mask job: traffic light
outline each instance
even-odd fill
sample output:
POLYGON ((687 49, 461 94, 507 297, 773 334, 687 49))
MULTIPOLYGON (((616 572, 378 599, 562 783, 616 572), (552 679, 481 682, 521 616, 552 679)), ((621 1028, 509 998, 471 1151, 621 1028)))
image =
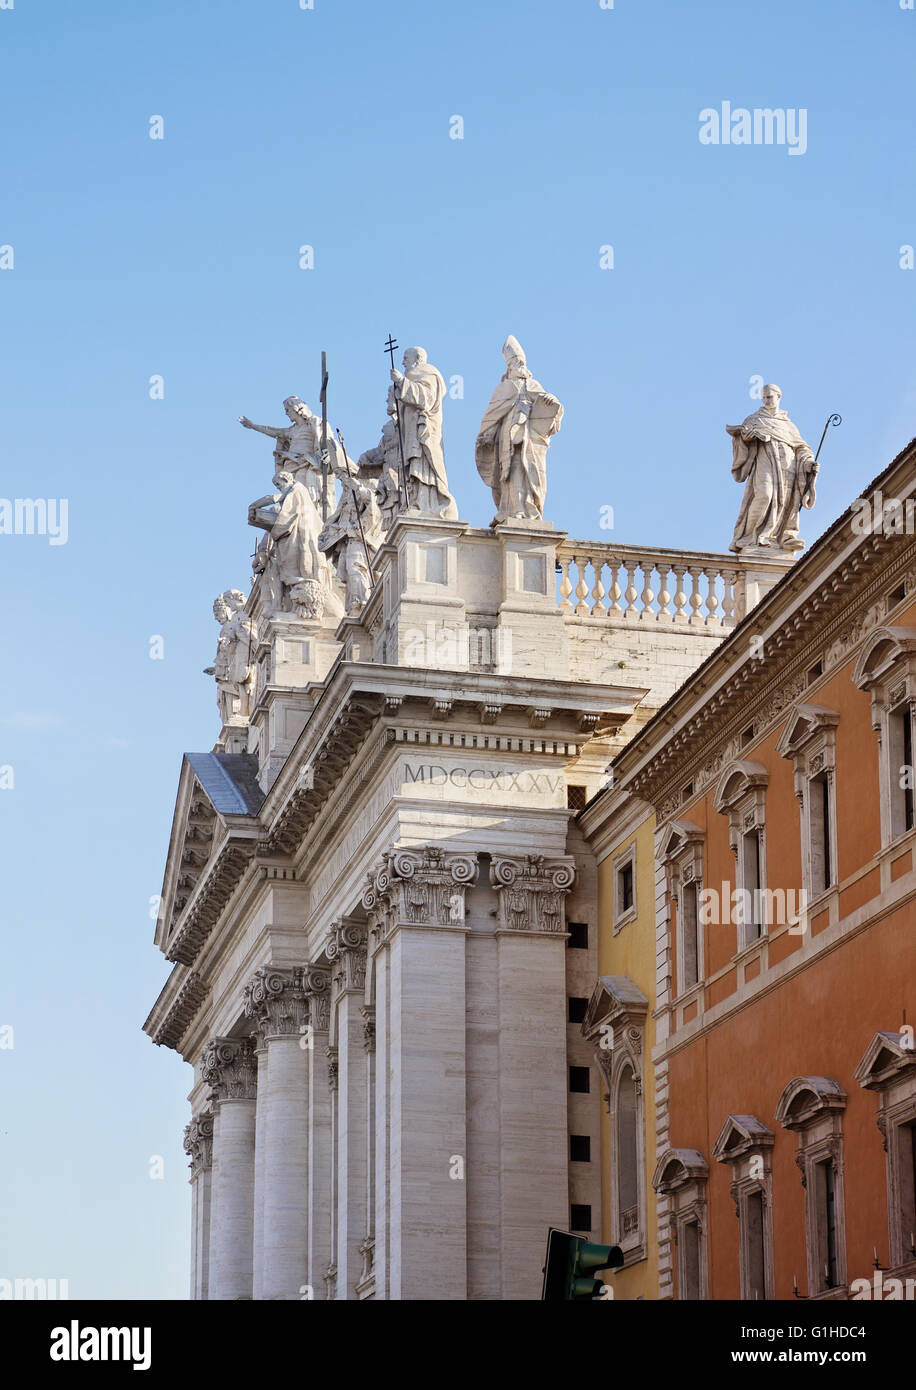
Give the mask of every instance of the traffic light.
POLYGON ((603 1282, 594 1277, 595 1271, 623 1267, 624 1257, 620 1247, 595 1244, 566 1232, 551 1227, 549 1231, 541 1301, 581 1301, 595 1299, 604 1287, 603 1282))

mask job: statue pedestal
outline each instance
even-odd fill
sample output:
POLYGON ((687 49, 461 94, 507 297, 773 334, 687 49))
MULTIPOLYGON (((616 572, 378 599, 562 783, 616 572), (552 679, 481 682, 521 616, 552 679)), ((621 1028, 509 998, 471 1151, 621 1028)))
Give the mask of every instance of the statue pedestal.
POLYGON ((802 552, 798 550, 792 551, 778 550, 771 547, 746 547, 737 552, 736 557, 740 568, 742 593, 737 596, 739 615, 744 616, 779 582, 802 552))
POLYGON ((566 532, 555 531, 551 523, 541 520, 513 519, 496 524, 492 529, 502 547, 501 586, 498 623, 504 634, 502 647, 511 652, 511 663, 505 667, 514 675, 528 674, 557 679, 569 679, 569 653, 567 629, 556 602, 556 554, 559 543, 565 539, 566 532))
POLYGON ((247 751, 257 756, 260 767, 259 779, 265 791, 271 786, 303 728, 321 691, 323 682, 338 656, 341 647, 334 635, 338 617, 327 615, 319 620, 285 612, 271 613, 259 612, 257 618, 257 645, 254 653, 255 679, 247 746, 247 751))

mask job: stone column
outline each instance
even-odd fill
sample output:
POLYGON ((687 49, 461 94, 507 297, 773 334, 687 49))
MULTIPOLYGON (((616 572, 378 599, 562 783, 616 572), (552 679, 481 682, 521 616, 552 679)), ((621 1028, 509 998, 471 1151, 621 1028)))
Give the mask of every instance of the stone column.
POLYGON ((258 1083, 256 1104, 254 1200, 253 1221, 253 1299, 260 1300, 263 1296, 263 1259, 264 1253, 263 1230, 264 1206, 264 1158, 267 1150, 266 1105, 268 1090, 266 1082, 267 1060, 267 1044, 256 1034, 255 1054, 257 1062, 258 1083))
POLYGON ((476 875, 476 860, 429 845, 422 849, 393 851, 384 857, 363 900, 372 924, 375 949, 377 1040, 376 1106, 376 1297, 395 1299, 465 1300, 467 1296, 467 1111, 464 888, 476 875))
POLYGON ((184 1131, 184 1150, 190 1156, 192 1200, 192 1243, 190 1296, 192 1300, 204 1300, 208 1299, 211 1187, 213 1138, 213 1114, 205 1111, 193 1119, 184 1131))
POLYGON ((545 858, 542 854, 494 858, 489 875, 500 900, 497 935, 497 1028, 499 1043, 499 1087, 493 1102, 498 1113, 501 1271, 501 1300, 536 1300, 540 1293, 545 1234, 550 1225, 566 1229, 569 1216, 568 1167, 565 898, 574 880, 574 860, 545 858))
POLYGON ((330 1232, 331 1228, 331 1100, 328 1049, 330 1014, 330 976, 327 970, 311 967, 303 971, 303 982, 309 1003, 310 1043, 307 1054, 309 1080, 308 1099, 308 1163, 307 1280, 316 1299, 325 1295, 328 1269, 331 1262, 330 1232))
POLYGON ((376 1036, 375 1005, 370 1003, 360 1010, 362 1021, 363 1045, 366 1056, 365 1089, 363 1100, 364 1125, 366 1138, 366 1219, 367 1233, 359 1248, 363 1263, 356 1285, 357 1296, 361 1299, 375 1296, 376 1290, 375 1261, 376 1243, 376 1208, 375 1195, 376 1173, 376 1102, 375 1087, 376 1059, 375 1052, 376 1036))
POLYGON ((331 963, 336 1018, 337 1080, 336 1107, 336 1243, 331 1257, 336 1265, 336 1298, 356 1299, 356 1285, 364 1270, 364 1253, 360 1248, 368 1234, 367 1178, 368 1168, 366 1110, 367 1069, 364 1024, 361 1012, 365 996, 367 929, 359 924, 334 923, 324 952, 331 963))
POLYGON ((252 1298, 254 1153, 256 1065, 250 1040, 215 1038, 205 1046, 202 1062, 202 1077, 212 1088, 211 1098, 215 1114, 213 1137, 209 1271, 209 1299, 252 1298))
POLYGON ((267 1057, 261 1080, 264 1090, 259 1138, 265 1151, 257 1166, 259 1184, 254 1206, 258 1210, 261 1233, 261 1258, 259 1262, 260 1297, 266 1300, 298 1300, 307 1282, 307 1228, 309 1040, 307 999, 302 983, 302 970, 264 967, 256 971, 245 990, 245 1011, 255 1022, 267 1057))

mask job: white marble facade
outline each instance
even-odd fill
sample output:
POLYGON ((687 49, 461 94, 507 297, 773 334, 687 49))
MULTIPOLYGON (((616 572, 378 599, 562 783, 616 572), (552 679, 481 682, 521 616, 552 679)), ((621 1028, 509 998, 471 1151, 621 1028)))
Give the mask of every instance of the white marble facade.
MULTIPOLYGON (((339 588, 324 601, 282 606, 289 580, 267 593, 268 554, 244 605, 253 673, 248 703, 229 707, 213 752, 184 755, 156 940, 174 968, 144 1027, 155 1042, 173 1047, 195 1067, 187 1138, 193 1198, 191 1294, 199 1299, 537 1299, 548 1226, 570 1227, 570 1201, 589 1205, 600 1221, 600 1165, 569 1165, 569 1064, 579 1064, 580 1025, 568 1023, 568 1000, 597 975, 595 871, 571 809, 598 791, 611 755, 721 639, 748 605, 785 567, 756 560, 753 575, 732 557, 572 543, 540 517, 509 518, 484 529, 415 508, 393 511, 382 543, 370 558, 371 593, 358 611, 348 611, 339 588), (569 923, 588 925, 588 947, 569 948, 569 923)), ((593 1155, 604 1117, 597 1072, 588 1097, 576 1095, 577 1133, 586 1104, 593 1155)), ((313 584, 337 582, 315 567, 313 584)))

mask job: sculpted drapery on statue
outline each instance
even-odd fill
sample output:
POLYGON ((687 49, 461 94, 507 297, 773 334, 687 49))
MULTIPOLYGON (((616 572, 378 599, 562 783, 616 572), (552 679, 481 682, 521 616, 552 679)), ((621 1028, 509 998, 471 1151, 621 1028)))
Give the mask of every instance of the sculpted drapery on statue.
POLYGON ((458 508, 449 491, 445 467, 442 440, 442 408, 446 390, 445 381, 437 369, 428 363, 426 351, 421 346, 406 349, 403 358, 404 373, 391 369, 395 400, 399 403, 409 509, 444 519, 457 519, 458 508))
POLYGON ((397 428, 395 421, 396 404, 393 384, 388 391, 388 418, 382 430, 379 444, 361 454, 357 462, 357 472, 362 480, 376 479, 376 498, 380 510, 382 531, 387 534, 399 509, 399 473, 400 459, 397 428))
POLYGON ((383 540, 382 520, 374 482, 350 474, 331 461, 342 485, 341 502, 319 534, 317 547, 335 563, 338 578, 345 585, 347 613, 358 612, 368 597, 373 583, 369 562, 383 540))
POLYGON ((730 549, 737 552, 759 548, 789 551, 805 548, 798 535, 800 507, 811 508, 816 500, 815 485, 817 465, 812 451, 779 403, 782 394, 778 386, 768 384, 763 389, 761 407, 738 426, 727 426, 733 445, 732 475, 746 485, 730 549))
POLYGON ((240 590, 227 590, 217 597, 213 606, 214 616, 221 626, 214 666, 205 669, 205 674, 214 675, 217 685, 217 697, 222 723, 228 723, 233 716, 247 717, 250 713, 250 703, 254 677, 253 652, 254 648, 253 623, 244 611, 246 599, 240 590))
MULTIPOLYGON (((307 487, 321 516, 323 496, 326 514, 334 510, 336 500, 333 477, 329 470, 322 470, 321 445, 321 422, 298 396, 290 396, 282 403, 290 424, 276 427, 255 424, 245 416, 237 417, 242 425, 276 440, 277 444, 274 454, 276 472, 287 471, 307 487)), ((331 460, 342 463, 337 442, 329 428, 327 446, 331 460)))
POLYGON ((482 421, 475 448, 476 461, 479 474, 491 489, 497 509, 496 522, 518 518, 542 520, 546 493, 546 457, 550 439, 559 429, 563 418, 563 406, 534 379, 527 367, 525 353, 516 339, 511 334, 501 350, 508 366, 492 396, 482 421))
POLYGON ((254 572, 262 575, 262 590, 267 608, 273 611, 300 611, 301 615, 318 619, 322 616, 325 592, 328 586, 327 565, 317 543, 321 521, 310 489, 286 470, 276 474, 273 480, 279 491, 261 498, 249 505, 248 524, 268 532, 258 547, 254 562, 254 572))

